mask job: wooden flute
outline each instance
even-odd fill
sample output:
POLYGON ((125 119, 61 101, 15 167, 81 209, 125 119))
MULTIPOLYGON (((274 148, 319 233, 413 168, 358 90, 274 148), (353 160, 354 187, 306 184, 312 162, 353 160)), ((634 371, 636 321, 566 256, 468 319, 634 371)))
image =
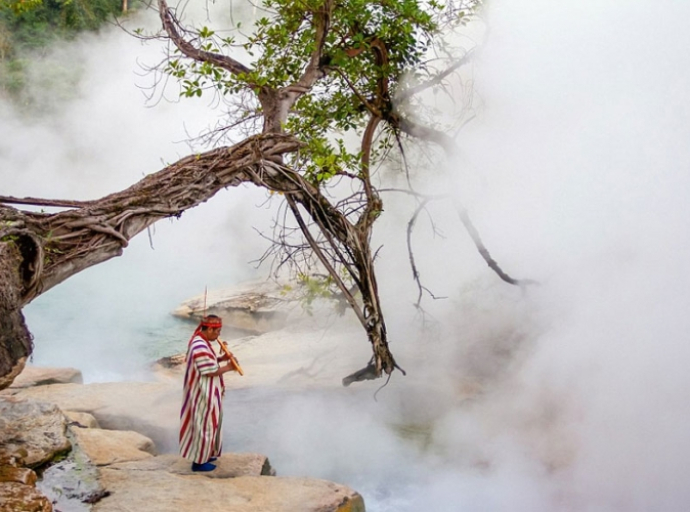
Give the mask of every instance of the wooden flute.
POLYGON ((222 340, 218 339, 217 340, 222 350, 228 358, 230 363, 238 373, 242 376, 244 375, 243 371, 238 361, 232 353, 228 349, 225 343, 222 340))

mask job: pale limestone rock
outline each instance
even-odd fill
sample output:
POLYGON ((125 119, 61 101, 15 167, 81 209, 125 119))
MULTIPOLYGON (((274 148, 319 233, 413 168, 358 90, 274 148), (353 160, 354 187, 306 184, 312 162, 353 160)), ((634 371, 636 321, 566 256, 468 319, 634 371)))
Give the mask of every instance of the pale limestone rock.
POLYGON ((259 334, 282 328, 285 324, 290 311, 294 308, 294 304, 290 304, 284 292, 282 285, 269 281, 248 282, 234 287, 218 290, 209 290, 207 294, 202 294, 191 298, 183 302, 173 313, 177 317, 198 321, 205 314, 215 314, 222 318, 225 326, 245 331, 259 334))
POLYGON ((53 508, 49 500, 36 489, 32 486, 14 482, 0 482, 0 512, 52 512, 53 508))
POLYGON ((364 504, 360 495, 347 487, 334 483, 316 479, 255 476, 260 456, 248 454, 228 454, 221 457, 217 462, 217 469, 207 473, 192 473, 186 468, 190 464, 174 456, 163 456, 139 462, 120 464, 101 468, 101 481, 110 494, 95 505, 92 512, 119 512, 129 510, 145 510, 149 512, 192 512, 268 512, 365 512, 364 504), (236 463, 244 456, 251 455, 255 460, 244 471, 236 463))
POLYGON ((75 442, 83 451, 94 465, 100 466, 129 461, 136 461, 153 457, 156 452, 153 441, 147 437, 133 431, 123 431, 94 429, 72 428, 75 442))
POLYGON ((70 422, 70 426, 72 425, 83 428, 101 428, 94 416, 90 414, 85 412, 71 411, 64 411, 65 416, 67 417, 70 422))
POLYGON ((80 370, 73 368, 58 368, 44 367, 26 366, 23 370, 14 380, 10 388, 22 388, 52 384, 79 383, 83 382, 82 374, 80 370))
POLYGON ((58 454, 69 451, 71 444, 66 435, 66 418, 56 405, 7 396, 0 396, 0 459, 6 459, 17 455, 24 466, 35 467, 51 460, 58 454))

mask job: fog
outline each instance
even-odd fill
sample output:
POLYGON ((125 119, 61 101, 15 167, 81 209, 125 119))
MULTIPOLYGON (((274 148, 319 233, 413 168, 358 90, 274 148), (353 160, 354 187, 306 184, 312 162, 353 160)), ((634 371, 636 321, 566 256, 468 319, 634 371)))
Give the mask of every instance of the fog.
MULTIPOLYGON (((690 213, 688 87, 690 35, 684 26, 690 6, 680 2, 588 1, 565 3, 492 1, 481 17, 487 29, 472 70, 478 113, 457 137, 462 155, 438 176, 440 187, 456 189, 493 256, 510 275, 538 280, 540 285, 521 290, 500 282, 483 263, 449 205, 432 205, 434 221, 445 237, 433 236, 429 222, 420 220, 414 239, 420 272, 428 287, 444 300, 424 299, 429 330, 421 331, 422 319, 412 304, 417 297, 404 246, 405 204, 386 197, 386 212, 374 236, 383 246, 377 266, 393 352, 409 376, 398 375, 372 400, 380 382, 324 391, 244 390, 225 399, 235 414, 225 428, 228 449, 267 453, 279 472, 334 479, 361 491, 370 511, 421 511, 684 510, 689 499, 690 409, 688 405, 690 213)), ((124 256, 79 274, 24 309, 36 343, 34 364, 81 367, 87 381, 146 378, 144 367, 152 354, 141 348, 164 332, 173 340, 189 333, 167 316, 182 300, 215 285, 227 285, 262 275, 248 262, 260 254, 263 242, 251 227, 265 227, 271 216, 261 191, 245 188, 225 192, 175 221, 156 224, 152 250, 145 233, 134 240, 124 256)), ((54 51, 81 64, 80 81, 60 104, 47 101, 45 115, 21 116, 9 104, 0 108, 0 180, 3 195, 92 198, 120 189, 187 153, 186 136, 216 121, 205 100, 147 103, 142 90, 151 78, 139 75, 138 61, 155 62, 161 52, 113 29, 54 51)))

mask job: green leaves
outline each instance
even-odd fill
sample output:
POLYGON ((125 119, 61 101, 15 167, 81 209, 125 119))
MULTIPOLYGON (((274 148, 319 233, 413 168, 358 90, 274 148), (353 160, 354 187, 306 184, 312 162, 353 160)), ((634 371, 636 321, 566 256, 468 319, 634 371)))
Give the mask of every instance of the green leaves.
POLYGON ((200 29, 199 33, 199 37, 203 39, 207 39, 212 37, 213 36, 215 32, 204 26, 200 29))
POLYGON ((11 10, 15 15, 19 15, 23 13, 31 11, 37 8, 43 4, 42 0, 0 0, 0 10, 7 9, 11 10))
MULTIPOLYGON (((433 0, 340 0, 329 2, 322 0, 263 0, 263 15, 254 21, 253 31, 242 40, 238 31, 221 39, 215 30, 205 26, 197 30, 195 46, 206 51, 240 60, 251 71, 232 73, 211 63, 176 59, 169 61, 167 73, 181 81, 181 96, 197 97, 210 88, 226 96, 246 91, 285 90, 297 84, 314 61, 315 51, 318 59, 318 80, 307 90, 300 90, 298 99, 283 122, 282 128, 305 142, 305 146, 292 162, 314 185, 322 186, 337 175, 359 176, 362 163, 359 146, 364 128, 373 112, 384 116, 393 111, 392 98, 406 77, 419 73, 421 79, 428 75, 423 60, 435 36, 439 21, 448 12, 464 12, 457 2, 433 0), (348 145, 343 140, 356 140, 348 145)), ((389 153, 385 138, 371 148, 370 168, 389 153)), ((239 108, 233 123, 241 122, 246 111, 239 108)))
POLYGON ((310 275, 303 273, 299 273, 297 277, 299 285, 299 299, 302 307, 310 316, 313 312, 313 303, 318 299, 331 299, 335 298, 336 292, 335 280, 329 275, 310 275))

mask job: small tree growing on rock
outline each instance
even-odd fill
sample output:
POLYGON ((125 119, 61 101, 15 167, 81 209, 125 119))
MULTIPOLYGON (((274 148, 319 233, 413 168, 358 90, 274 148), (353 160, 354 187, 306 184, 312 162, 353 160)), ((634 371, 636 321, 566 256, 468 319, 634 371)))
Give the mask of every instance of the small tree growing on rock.
MULTIPOLYGON (((212 92, 235 102, 226 125, 207 134, 215 148, 191 155, 149 176, 127 189, 93 201, 74 201, 0 197, 0 368, 0 388, 9 384, 31 352, 31 338, 20 309, 35 297, 82 270, 121 254, 131 238, 161 218, 178 217, 187 209, 201 204, 221 189, 249 182, 281 196, 294 221, 293 228, 281 223, 267 255, 277 256, 278 266, 289 264, 299 272, 314 262, 325 271, 324 286, 330 286, 348 304, 366 332, 373 354, 368 370, 353 379, 391 374, 398 367, 390 350, 378 290, 371 239, 373 228, 384 208, 374 172, 393 150, 404 156, 404 140, 417 139, 452 154, 456 145, 447 127, 425 124, 409 113, 419 106, 419 96, 432 90, 443 91, 450 76, 469 61, 470 52, 456 57, 438 38, 440 30, 461 24, 479 8, 480 0, 449 1, 442 5, 434 1, 295 0, 263 0, 264 16, 256 21, 253 33, 242 40, 232 35, 223 37, 209 27, 186 28, 165 0, 156 0, 162 25, 161 36, 170 42, 168 58, 159 69, 180 80, 182 96, 199 96, 212 92), (59 213, 37 213, 11 206, 24 204, 64 207, 59 213), (223 142, 240 132, 247 136, 228 147, 223 142), (291 242, 294 233, 301 235, 300 242, 291 242)), ((520 284, 501 271, 487 252, 462 207, 459 214, 487 262, 505 281, 520 284)), ((408 227, 408 239, 416 217, 429 199, 410 189, 406 191, 420 199, 408 227)), ((410 260, 421 298, 423 288, 410 251, 410 260)))

